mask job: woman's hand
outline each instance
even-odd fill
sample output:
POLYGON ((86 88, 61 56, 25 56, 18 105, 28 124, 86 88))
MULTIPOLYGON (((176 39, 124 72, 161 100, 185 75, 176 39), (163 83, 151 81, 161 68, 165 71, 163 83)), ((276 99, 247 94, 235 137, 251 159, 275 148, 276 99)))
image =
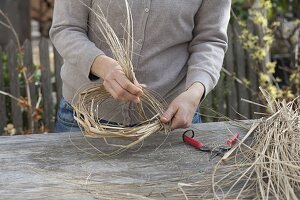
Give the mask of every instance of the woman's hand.
POLYGON ((142 87, 140 85, 136 80, 132 84, 129 80, 125 75, 121 67, 116 60, 113 59, 104 55, 99 55, 95 60, 91 68, 91 72, 95 75, 103 79, 103 84, 106 90, 112 95, 114 99, 122 101, 132 101, 136 103, 140 103, 140 99, 139 97, 143 95, 142 87))
POLYGON ((189 89, 182 93, 172 101, 168 108, 165 112, 161 117, 161 122, 166 123, 167 123, 171 121, 171 129, 184 128, 186 128, 190 126, 192 122, 193 117, 202 97, 205 91, 204 87, 201 83, 195 82, 189 89))

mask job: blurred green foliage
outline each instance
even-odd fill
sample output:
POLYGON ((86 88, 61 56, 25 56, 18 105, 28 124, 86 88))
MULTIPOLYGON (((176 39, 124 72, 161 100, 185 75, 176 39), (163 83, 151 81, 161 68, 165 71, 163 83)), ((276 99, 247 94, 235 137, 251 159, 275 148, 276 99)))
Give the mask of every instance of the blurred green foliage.
POLYGON ((300 1, 298 0, 272 0, 272 7, 273 7, 272 11, 272 15, 269 15, 274 18, 277 15, 287 18, 291 19, 300 17, 300 1))
MULTIPOLYGON (((300 17, 300 1, 298 0, 273 0, 271 1, 272 7, 268 13, 268 20, 273 21, 277 18, 279 17, 284 18, 288 20, 299 19, 300 17)), ((246 19, 250 16, 248 11, 252 6, 254 4, 255 0, 233 0, 232 2, 232 6, 233 10, 237 16, 238 16, 242 19, 246 19)), ((258 1, 262 1, 264 0, 260 0, 258 1)))
POLYGON ((233 0, 233 4, 234 20, 237 20, 241 28, 240 34, 239 38, 244 48, 254 62, 251 67, 257 74, 259 78, 259 85, 268 91, 273 97, 281 99, 291 100, 300 95, 300 91, 299 87, 300 79, 299 53, 296 51, 299 37, 296 32, 300 27, 300 0, 233 0), (279 51, 275 52, 280 56, 285 54, 289 55, 289 64, 285 64, 282 66, 277 65, 276 61, 271 62, 271 58, 274 53, 272 50, 275 42, 279 51), (280 86, 282 82, 281 77, 278 77, 275 72, 278 68, 288 75, 289 79, 284 85, 280 86), (283 31, 288 21, 290 26, 293 23, 291 30, 287 32, 283 31), (248 28, 248 22, 250 22, 256 27, 253 31, 248 28), (287 49, 287 51, 283 51, 283 49, 287 49), (295 35, 295 42, 293 39, 295 35))
POLYGON ((4 86, 7 87, 9 86, 9 77, 7 65, 8 63, 8 57, 7 53, 1 52, 0 54, 0 58, 2 62, 2 65, 3 69, 2 67, 3 72, 3 76, 4 86))

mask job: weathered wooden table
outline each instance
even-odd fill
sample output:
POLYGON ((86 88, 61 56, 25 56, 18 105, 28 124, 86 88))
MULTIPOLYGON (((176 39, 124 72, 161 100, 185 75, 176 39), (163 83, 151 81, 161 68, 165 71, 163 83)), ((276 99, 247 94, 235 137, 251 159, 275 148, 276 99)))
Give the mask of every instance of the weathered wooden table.
MULTIPOLYGON (((203 153, 182 142, 182 130, 177 130, 170 134, 167 139, 165 135, 154 135, 147 139, 141 148, 137 147, 114 157, 100 157, 97 149, 111 151, 112 146, 108 146, 100 139, 85 138, 81 133, 58 133, 37 135, 6 137, 0 137, 0 199, 80 199, 185 199, 180 186, 198 181, 207 176, 210 170, 219 158, 209 161, 209 153, 203 153)), ((196 137, 207 143, 226 141, 231 135, 230 131, 234 133, 238 132, 243 135, 247 131, 227 123, 220 122, 216 123, 205 123, 193 126, 196 131, 196 137)))

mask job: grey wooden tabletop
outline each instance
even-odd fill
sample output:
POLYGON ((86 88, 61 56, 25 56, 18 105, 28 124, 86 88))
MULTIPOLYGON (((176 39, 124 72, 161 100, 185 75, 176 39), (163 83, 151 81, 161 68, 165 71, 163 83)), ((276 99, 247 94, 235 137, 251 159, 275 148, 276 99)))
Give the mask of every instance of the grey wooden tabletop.
MULTIPOLYGON (((130 149, 114 157, 101 157, 99 151, 111 152, 113 147, 105 145, 102 139, 85 138, 81 133, 56 133, 37 135, 5 137, 0 137, 0 199, 73 199, 185 199, 180 186, 198 181, 206 177, 219 158, 209 160, 210 154, 199 151, 183 143, 182 138, 183 129, 172 132, 168 137, 158 134, 153 135, 144 142, 142 146, 130 149)), ((227 123, 219 122, 217 123, 205 123, 193 126, 197 138, 208 144, 225 142, 232 134, 238 132, 242 135, 247 131, 227 123)))

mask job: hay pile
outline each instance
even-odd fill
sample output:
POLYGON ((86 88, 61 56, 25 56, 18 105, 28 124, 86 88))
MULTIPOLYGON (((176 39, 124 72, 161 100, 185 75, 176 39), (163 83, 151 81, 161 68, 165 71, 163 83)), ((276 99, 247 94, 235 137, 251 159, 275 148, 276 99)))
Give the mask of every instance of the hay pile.
POLYGON ((213 178, 212 182, 214 195, 218 199, 279 199, 298 199, 300 190, 300 111, 299 98, 291 102, 287 103, 285 101, 279 102, 274 99, 263 90, 261 90, 266 98, 271 116, 264 118, 258 122, 253 137, 251 144, 243 143, 239 143, 237 154, 228 161, 218 163, 213 174, 213 178), (219 176, 222 172, 229 171, 226 175, 219 176), (228 191, 223 192, 224 188, 228 191))
MULTIPOLYGON (((135 105, 138 122, 133 126, 127 127, 120 124, 113 124, 108 121, 111 120, 101 116, 99 118, 99 109, 108 101, 115 101, 108 92, 107 92, 102 84, 94 85, 80 92, 76 98, 78 100, 72 104, 75 112, 75 119, 78 123, 87 137, 102 138, 108 143, 105 139, 110 138, 119 138, 133 141, 132 143, 124 145, 114 145, 121 148, 107 155, 115 155, 141 142, 146 138, 155 133, 162 131, 166 134, 170 132, 170 126, 160 122, 160 115, 166 110, 167 106, 166 102, 161 97, 145 87, 143 89, 144 95, 140 98, 141 102, 135 105), (102 118, 109 122, 105 123, 101 122, 102 118), (146 109, 148 115, 144 114, 146 109)), ((126 11, 127 17, 124 29, 124 37, 121 42, 108 22, 100 7, 98 7, 98 12, 94 11, 93 9, 89 8, 92 13, 96 16, 98 29, 109 46, 114 58, 122 68, 127 78, 133 83, 135 78, 134 69, 132 62, 134 40, 133 39, 133 24, 132 15, 127 0, 124 0, 126 7, 126 11)), ((119 112, 115 110, 121 110, 121 107, 111 111, 112 112, 119 112)))
POLYGON ((202 181, 188 185, 185 189, 186 199, 202 198, 207 199, 261 199, 265 200, 270 199, 288 199, 295 200, 300 197, 300 97, 290 102, 283 101, 279 102, 274 99, 265 91, 261 89, 268 103, 267 107, 271 114, 259 120, 254 123, 245 137, 232 151, 227 154, 217 163, 212 172, 210 180, 206 180, 206 184, 202 181), (198 194, 199 189, 203 191, 207 186, 207 181, 211 181, 211 189, 202 194, 198 194))

